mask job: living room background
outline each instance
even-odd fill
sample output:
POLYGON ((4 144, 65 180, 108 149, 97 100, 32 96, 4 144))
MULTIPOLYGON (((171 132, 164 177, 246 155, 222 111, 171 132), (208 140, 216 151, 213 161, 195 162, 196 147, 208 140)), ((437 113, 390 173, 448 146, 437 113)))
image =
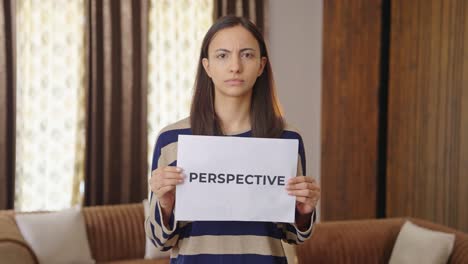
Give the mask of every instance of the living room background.
MULTIPOLYGON (((41 1, 21 0, 16 7, 17 59, 16 158, 15 209, 19 211, 58 210, 70 207, 75 204, 82 204, 84 192, 85 148, 86 124, 85 112, 87 107, 86 100, 86 22, 87 8, 85 0, 62 1, 48 0, 41 1)), ((149 5, 148 38, 148 113, 147 117, 148 133, 148 164, 152 156, 152 150, 158 131, 166 125, 188 115, 196 66, 201 39, 213 20, 213 1, 208 0, 194 1, 172 1, 150 0, 149 5)))

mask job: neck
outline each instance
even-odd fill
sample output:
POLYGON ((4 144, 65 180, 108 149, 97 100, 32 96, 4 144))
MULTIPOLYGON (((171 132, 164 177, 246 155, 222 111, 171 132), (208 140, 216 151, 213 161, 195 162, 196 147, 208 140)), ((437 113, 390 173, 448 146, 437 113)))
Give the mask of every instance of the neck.
POLYGON ((229 135, 242 133, 247 131, 251 129, 250 119, 251 99, 251 94, 246 95, 248 96, 242 97, 229 97, 216 95, 214 104, 215 108, 215 112, 220 120, 221 124, 220 124, 224 134, 229 135))

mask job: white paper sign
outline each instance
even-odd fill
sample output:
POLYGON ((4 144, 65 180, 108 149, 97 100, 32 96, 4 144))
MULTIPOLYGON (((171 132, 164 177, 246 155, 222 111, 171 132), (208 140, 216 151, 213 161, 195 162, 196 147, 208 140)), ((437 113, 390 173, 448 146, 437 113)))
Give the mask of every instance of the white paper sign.
POLYGON ((219 136, 201 136, 179 135, 177 157, 177 166, 183 168, 186 177, 184 182, 176 187, 175 219, 179 221, 241 221, 294 222, 295 210, 295 196, 289 196, 285 188, 289 178, 296 176, 298 157, 298 140, 290 139, 274 139, 219 136))

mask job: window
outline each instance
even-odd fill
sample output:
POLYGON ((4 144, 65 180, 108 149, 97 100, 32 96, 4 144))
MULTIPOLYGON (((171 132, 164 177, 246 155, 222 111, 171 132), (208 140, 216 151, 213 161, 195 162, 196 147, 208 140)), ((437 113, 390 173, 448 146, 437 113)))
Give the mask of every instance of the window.
POLYGON ((41 210, 56 210, 69 207, 80 200, 78 189, 83 176, 85 133, 85 85, 84 81, 85 69, 85 0, 66 1, 46 0, 19 0, 17 4, 16 24, 17 38, 17 55, 16 166, 15 209, 24 211, 41 210))
POLYGON ((212 23, 213 0, 199 0, 195 1, 185 0, 172 1, 168 0, 152 0, 150 8, 149 43, 149 60, 148 115, 148 161, 151 167, 152 154, 158 132, 165 126, 188 116, 196 71, 201 44, 204 35, 212 23))
MULTIPOLYGON (((15 209, 22 211, 47 210, 59 210, 81 202, 83 191, 80 187, 84 178, 86 89, 85 77, 86 63, 86 16, 87 8, 85 0, 58 1, 54 0, 19 0, 16 9, 17 53, 16 166, 15 209)), ((149 19, 149 83, 148 98, 149 160, 151 160, 152 152, 157 134, 162 127, 181 118, 188 116, 200 47, 203 36, 212 23, 213 0, 191 0, 151 0, 149 19)))

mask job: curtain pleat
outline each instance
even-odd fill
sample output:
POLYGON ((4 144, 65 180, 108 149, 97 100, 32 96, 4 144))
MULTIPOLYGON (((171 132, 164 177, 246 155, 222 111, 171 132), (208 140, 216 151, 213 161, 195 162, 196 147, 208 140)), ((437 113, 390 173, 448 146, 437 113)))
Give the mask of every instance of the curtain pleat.
POLYGON ((247 18, 257 25, 258 28, 263 32, 265 31, 264 26, 265 8, 265 4, 264 0, 214 0, 213 18, 215 22, 219 18, 227 15, 231 15, 242 16, 247 18))
POLYGON ((104 0, 89 0, 88 55, 88 101, 86 157, 85 196, 85 205, 97 205, 139 202, 147 196, 147 84, 147 44, 148 0, 138 1, 124 0, 120 1, 104 0))
POLYGON ((15 46, 15 0, 2 0, 0 3, 0 209, 13 209, 14 205, 15 161, 15 115, 16 109, 15 102, 16 98, 15 61, 15 55, 16 51, 15 46))

